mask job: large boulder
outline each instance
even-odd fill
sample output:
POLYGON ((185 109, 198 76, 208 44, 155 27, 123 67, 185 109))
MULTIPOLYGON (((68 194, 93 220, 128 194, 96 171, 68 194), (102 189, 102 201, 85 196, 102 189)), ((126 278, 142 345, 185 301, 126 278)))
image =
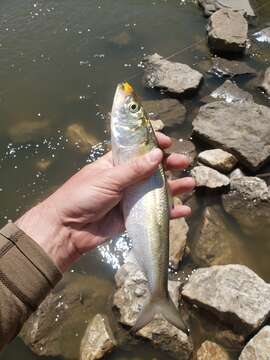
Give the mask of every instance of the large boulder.
POLYGON ((197 352, 197 360, 230 360, 230 358, 226 350, 219 345, 213 342, 209 341, 205 341, 200 347, 198 351, 197 352))
POLYGON ((270 286, 250 269, 242 265, 221 265, 196 270, 190 277, 188 282, 184 287, 182 294, 186 300, 215 314, 218 318, 231 326, 236 331, 246 336, 255 331, 266 321, 270 314, 270 286))
POLYGON ((218 101, 202 106, 197 116, 193 121, 193 133, 210 144, 217 146, 234 154, 242 164, 251 170, 256 171, 268 161, 270 157, 270 108, 251 102, 238 102, 229 104, 225 102, 218 101))
POLYGON ((145 67, 144 72, 145 70, 143 81, 146 87, 153 88, 161 88, 173 93, 181 94, 187 91, 193 91, 197 89, 202 81, 203 75, 197 71, 185 64, 174 62, 169 61, 157 54, 152 55, 148 56, 144 59, 145 67))
MULTIPOLYGON (((130 326, 134 325, 140 311, 148 299, 150 295, 146 278, 136 264, 130 263, 125 263, 118 271, 115 276, 117 289, 114 295, 113 301, 114 305, 120 312, 120 322, 125 325, 130 326)), ((136 334, 151 341, 156 346, 163 350, 169 351, 173 355, 181 359, 188 360, 192 353, 193 348, 189 338, 186 334, 169 323, 161 315, 156 315, 154 319, 136 334)), ((176 281, 169 281, 169 292, 174 303, 178 307, 179 292, 180 282, 176 281)))
POLYGON ((143 105, 145 110, 148 114, 151 120, 162 120, 165 126, 168 127, 181 124, 185 121, 186 111, 185 106, 181 104, 181 102, 175 99, 163 99, 161 100, 149 100, 143 101, 143 105))
POLYGON ((102 311, 112 290, 112 286, 109 281, 98 279, 94 276, 82 275, 73 273, 71 274, 66 274, 64 278, 51 293, 42 303, 36 312, 32 314, 28 321, 26 322, 20 335, 33 352, 40 356, 57 356, 69 359, 79 359, 80 343, 87 324, 86 320, 95 315, 96 311, 102 311))
POLYGON ((268 28, 265 28, 260 31, 253 34, 253 35, 258 42, 266 43, 270 43, 270 27, 266 27, 268 28))
POLYGON ((270 326, 265 326, 249 341, 243 350, 239 358, 239 360, 269 360, 270 352, 270 326))
POLYGON ((191 174, 195 180, 196 182, 196 186, 199 187, 206 187, 212 189, 216 189, 224 187, 229 185, 230 183, 230 179, 225 175, 218 172, 218 171, 211 168, 203 165, 199 165, 199 166, 194 167, 191 172, 191 174))
POLYGON ((246 20, 241 13, 237 12, 227 9, 221 9, 211 15, 208 27, 208 35, 209 43, 212 49, 218 52, 241 53, 245 51, 247 45, 248 35, 248 24, 246 20))
POLYGON ((231 154, 221 149, 214 149, 210 150, 206 150, 202 152, 198 155, 198 160, 202 163, 215 169, 224 173, 228 173, 232 171, 236 165, 237 164, 237 160, 234 155, 231 154))
POLYGON ((110 327, 108 319, 106 315, 97 314, 91 321, 87 327, 81 342, 80 351, 80 360, 94 360, 103 358, 103 356, 109 353, 114 349, 116 345, 116 341, 110 327))
POLYGON ((212 60, 213 65, 212 66, 210 70, 208 70, 209 72, 214 74, 218 76, 219 77, 235 77, 241 75, 246 75, 255 76, 256 74, 256 70, 252 68, 243 61, 230 60, 223 58, 218 57, 214 57, 212 60))
POLYGON ((224 101, 228 103, 236 102, 241 101, 239 102, 248 101, 253 101, 253 96, 249 93, 239 88, 236 84, 229 80, 226 80, 223 84, 211 93, 209 97, 206 97, 211 101, 220 100, 224 101))
POLYGON ((264 75, 263 80, 260 86, 267 95, 270 96, 270 67, 268 67, 265 72, 264 75))
POLYGON ((241 226, 243 232, 251 234, 259 228, 261 228, 265 233, 266 229, 270 229, 270 191, 265 181, 257 177, 241 176, 239 177, 233 177, 231 180, 231 191, 228 193, 223 195, 222 198, 223 206, 227 213, 234 217, 241 226))
POLYGON ((231 225, 226 219, 220 207, 214 206, 205 208, 202 219, 195 233, 191 246, 191 252, 194 262, 200 266, 224 265, 227 264, 236 263, 249 264, 250 260, 244 245, 238 235, 234 230, 231 225))
POLYGON ((205 15, 208 16, 220 9, 229 9, 241 12, 249 17, 253 17, 256 15, 255 14, 250 4, 249 0, 236 0, 238 1, 232 0, 199 0, 199 4, 201 5, 204 10, 205 15))

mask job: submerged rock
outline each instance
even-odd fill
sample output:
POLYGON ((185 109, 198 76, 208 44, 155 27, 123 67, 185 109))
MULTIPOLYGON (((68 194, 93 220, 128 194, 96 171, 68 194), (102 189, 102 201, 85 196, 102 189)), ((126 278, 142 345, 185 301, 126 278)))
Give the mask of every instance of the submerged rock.
POLYGON ((31 119, 27 120, 21 119, 14 124, 13 124, 8 128, 7 133, 8 137, 15 143, 25 143, 34 141, 47 135, 50 131, 50 123, 48 120, 39 118, 37 119, 31 119))
POLYGON ((198 351, 197 352, 197 360, 230 360, 230 358, 227 352, 219 345, 213 342, 209 341, 205 341, 200 347, 198 351))
POLYGON ((80 360, 93 360, 100 359, 106 354, 110 353, 116 345, 116 341, 110 327, 108 319, 106 315, 97 314, 92 320, 87 327, 81 342, 80 353, 80 360))
POLYGON ((156 87, 164 89, 170 92, 181 94, 187 91, 192 91, 197 89, 202 81, 203 75, 197 71, 185 64, 174 62, 169 61, 157 54, 152 55, 148 56, 144 59, 145 65, 145 72, 144 76, 143 81, 146 87, 154 88, 156 87))
POLYGON ((270 96, 270 67, 268 67, 265 72, 263 80, 260 86, 267 95, 270 96))
POLYGON ((221 265, 196 270, 191 276, 188 282, 184 287, 182 294, 188 301, 213 313, 221 320, 230 325, 239 333, 247 335, 256 330, 263 324, 270 314, 270 285, 266 283, 250 269, 242 265, 221 265))
POLYGON ((222 188, 220 187, 228 186, 230 183, 230 179, 226 176, 211 168, 203 165, 199 165, 199 166, 194 167, 191 172, 191 174, 194 178, 196 182, 196 186, 199 187, 207 187, 213 189, 222 188))
POLYGON ((81 152, 85 153, 89 153, 92 146, 97 144, 98 140, 92 135, 88 133, 82 125, 75 123, 70 125, 69 125, 67 129, 65 134, 69 141, 69 144, 74 147, 79 149, 81 152))
POLYGON ((216 57, 215 57, 211 60, 213 61, 213 65, 209 72, 214 74, 218 76, 222 76, 227 77, 225 76, 234 77, 240 75, 256 75, 256 70, 252 68, 244 62, 242 60, 242 62, 234 60, 229 60, 224 58, 216 57))
POLYGON ((238 11, 250 17, 254 17, 256 15, 255 14, 250 4, 249 0, 236 0, 238 1, 232 0, 199 0, 199 4, 203 7, 205 15, 208 16, 220 9, 229 9, 233 10, 238 11))
MULTIPOLYGON (((150 293, 149 292, 146 278, 138 266, 132 263, 125 263, 118 271, 115 276, 117 289, 114 295, 113 303, 120 313, 120 322, 125 325, 133 326, 135 323, 139 313, 143 306, 149 298, 150 293)), ((156 315, 154 319, 146 326, 137 333, 138 335, 148 339, 155 345, 159 347, 160 349, 168 351, 173 355, 185 360, 189 359, 192 353, 193 348, 189 338, 186 334, 172 325, 159 315, 156 315)), ((174 303, 178 306, 179 292, 180 283, 177 281, 169 281, 169 292, 174 303)))
POLYGON ((243 350, 239 358, 239 360, 267 360, 269 359, 270 349, 270 326, 265 326, 249 341, 243 350))
POLYGON ((171 126, 178 125, 182 124, 185 120, 186 110, 185 106, 181 104, 179 100, 173 99, 164 99, 160 100, 153 100, 143 101, 143 105, 145 110, 148 114, 151 120, 162 120, 166 126, 171 126))
POLYGON ((245 18, 238 12, 233 11, 228 9, 221 9, 211 15, 208 27, 208 35, 209 43, 212 49, 219 52, 242 53, 245 51, 247 45, 248 33, 248 24, 245 18))
POLYGON ((214 207, 207 207, 204 211, 202 220, 196 232, 191 245, 191 252, 194 262, 200 266, 224 265, 234 263, 240 263, 245 264, 250 261, 244 245, 239 237, 225 217, 224 212, 220 207, 216 206, 214 207))
POLYGON ((173 153, 183 154, 183 155, 187 156, 190 161, 190 164, 193 164, 197 156, 197 153, 195 145, 189 140, 179 139, 171 138, 172 142, 172 144, 167 150, 166 148, 166 153, 170 154, 173 153))
POLYGON ((28 321, 26 322, 20 335, 33 352, 40 356, 61 356, 68 359, 78 359, 79 356, 80 342, 87 324, 85 320, 90 316, 103 309, 112 290, 110 282, 92 276, 75 274, 66 274, 64 278, 51 293, 42 303, 36 312, 32 314, 28 321))
POLYGON ((161 120, 150 120, 153 128, 156 131, 162 131, 164 129, 165 125, 163 121, 161 120))
POLYGON ((198 160, 202 163, 211 167, 219 171, 226 173, 231 172, 236 165, 237 164, 237 160, 234 155, 231 154, 221 149, 215 149, 211 150, 207 150, 202 152, 198 155, 198 160))
POLYGON ((252 171, 256 171, 270 159, 270 109, 265 106, 259 105, 253 102, 238 102, 229 104, 224 102, 218 101, 202 106, 197 116, 193 121, 193 130, 194 134, 210 144, 220 147, 234 154, 241 163, 252 171))
POLYGON ((227 213, 234 217, 241 226, 243 232, 251 234, 261 228, 265 231, 270 228, 270 192, 265 181, 257 177, 240 176, 242 177, 233 177, 231 180, 231 190, 228 194, 224 194, 222 197, 223 206, 227 213))
POLYGON ((253 96, 249 93, 239 88, 236 84, 229 80, 226 80, 223 84, 211 93, 210 96, 213 99, 218 100, 222 100, 228 103, 236 102, 241 101, 239 102, 248 101, 253 101, 253 96))
POLYGON ((270 43, 270 27, 266 27, 268 28, 263 29, 260 31, 253 34, 253 35, 258 42, 266 43, 270 43))

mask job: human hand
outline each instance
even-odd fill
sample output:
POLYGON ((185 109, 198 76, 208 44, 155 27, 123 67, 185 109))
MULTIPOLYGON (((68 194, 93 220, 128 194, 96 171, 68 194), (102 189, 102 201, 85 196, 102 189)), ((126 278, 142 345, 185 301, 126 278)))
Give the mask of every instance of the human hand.
MULTIPOLYGON (((94 248, 106 240, 124 231, 124 222, 119 203, 122 198, 124 188, 136 183, 153 174, 163 159, 163 152, 159 149, 155 149, 150 153, 124 165, 113 166, 111 151, 93 163, 84 167, 48 198, 30 210, 15 223, 42 247, 45 251, 54 261, 59 268, 63 272, 82 254, 94 248)), ((195 185, 194 179, 186 177, 181 179, 169 181, 169 186, 173 196, 185 192, 191 191, 195 185)), ((164 159, 164 164, 167 169, 185 169, 189 164, 187 157, 179 154, 172 154, 164 159)), ((190 215, 191 211, 188 206, 176 206, 171 211, 171 219, 190 215)), ((171 144, 170 138, 162 134, 156 134, 161 149, 167 149, 171 144)))

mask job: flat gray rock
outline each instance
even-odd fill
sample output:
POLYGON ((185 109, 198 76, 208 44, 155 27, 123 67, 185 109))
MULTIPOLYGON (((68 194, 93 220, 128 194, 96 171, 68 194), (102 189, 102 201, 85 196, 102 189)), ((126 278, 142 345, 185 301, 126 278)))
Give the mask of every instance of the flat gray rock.
POLYGON ((256 15, 255 14, 250 4, 249 0, 236 0, 238 1, 232 0, 199 0, 199 4, 203 7, 205 15, 208 16, 220 9, 229 9, 239 11, 249 17, 253 17, 256 15))
POLYGON ((164 126, 168 126, 168 127, 182 124, 185 120, 186 113, 186 109, 184 105, 179 101, 175 99, 164 99, 160 100, 149 100, 143 101, 143 105, 145 110, 148 114, 151 120, 163 120, 164 126))
POLYGON ((234 155, 225 151, 221 149, 214 149, 210 150, 206 150, 202 152, 198 155, 198 160, 202 163, 215 169, 222 172, 227 173, 231 172, 235 167, 237 163, 237 160, 234 155))
POLYGON ((270 43, 270 27, 266 27, 268 28, 263 29, 260 31, 253 34, 254 38, 259 42, 264 43, 270 43))
POLYGON ((161 88, 173 93, 181 94, 187 91, 193 91, 197 89, 202 81, 203 75, 197 71, 185 64, 174 62, 169 61, 157 54, 152 54, 154 55, 147 56, 144 60, 145 67, 143 81, 146 87, 153 88, 161 88))
POLYGON ((218 101, 202 106, 197 116, 193 121, 193 133, 205 141, 214 146, 227 150, 235 155, 241 164, 242 164, 252 171, 256 171, 266 163, 267 163, 270 157, 270 108, 251 102, 238 102, 229 104, 225 102, 218 101))
POLYGON ((248 24, 246 20, 241 13, 237 12, 227 9, 221 9, 214 13, 210 18, 208 28, 208 37, 209 43, 212 49, 218 52, 241 53, 245 51, 247 45, 248 33, 248 24))
POLYGON ((195 271, 191 276, 188 282, 184 287, 182 294, 186 300, 215 314, 221 320, 228 324, 238 332, 247 335, 257 330, 266 320, 270 314, 270 285, 265 282, 251 270, 245 266, 241 265, 221 265, 219 266, 213 266, 209 268, 202 268, 195 271))
POLYGON ((219 188, 230 185, 230 179, 226 176, 211 168, 203 165, 199 165, 199 166, 194 167, 191 172, 191 174, 195 180, 196 182, 196 186, 199 187, 205 187, 213 189, 219 188))
MULTIPOLYGON (((113 302, 114 306, 120 311, 120 322, 125 325, 130 326, 134 325, 140 311, 148 299, 150 295, 146 278, 138 266, 132 263, 126 263, 116 273, 115 277, 117 289, 114 295, 113 302)), ((186 334, 169 323, 165 319, 159 315, 156 315, 154 319, 136 334, 151 341, 153 345, 163 350, 167 351, 181 359, 186 360, 190 359, 193 349, 192 343, 186 334)), ((178 306, 180 281, 169 281, 169 292, 174 303, 178 306)))
POLYGON ((239 360, 269 360, 270 352, 270 326, 265 326, 249 341, 243 350, 239 358, 239 360))
POLYGON ((205 341, 200 347, 198 351, 197 352, 197 360, 230 360, 230 358, 226 350, 219 345, 211 341, 205 341))
POLYGON ((106 315, 97 314, 92 320, 87 327, 81 342, 80 353, 80 360, 94 360, 103 358, 107 354, 111 352, 116 346, 116 341, 110 327, 108 319, 106 315))
POLYGON ((210 94, 210 97, 215 100, 221 100, 227 102, 227 103, 249 101, 253 101, 253 96, 249 93, 248 92, 241 89, 233 82, 227 79, 224 83, 210 94))
POLYGON ((223 58, 217 57, 213 57, 215 58, 212 58, 213 65, 212 67, 208 72, 212 73, 220 77, 233 77, 241 75, 250 75, 255 76, 256 74, 256 70, 252 68, 244 62, 242 61, 230 60, 223 58))
POLYGON ((264 75, 263 80, 260 86, 267 95, 270 96, 270 67, 268 67, 265 72, 264 75))

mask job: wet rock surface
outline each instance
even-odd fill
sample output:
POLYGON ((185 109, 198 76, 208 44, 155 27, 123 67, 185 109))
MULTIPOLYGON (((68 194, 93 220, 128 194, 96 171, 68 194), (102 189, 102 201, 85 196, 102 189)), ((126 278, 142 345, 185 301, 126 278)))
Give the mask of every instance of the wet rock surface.
POLYGON ((268 107, 251 102, 240 102, 228 104, 224 102, 218 101, 202 106, 197 116, 193 121, 193 130, 194 134, 210 144, 217 146, 234 154, 241 163, 252 171, 256 171, 269 160, 270 156, 270 110, 268 107))
POLYGON ((270 96, 270 67, 268 67, 265 72, 264 75, 263 81, 262 82, 260 86, 267 95, 270 96))
POLYGON ((253 35, 258 42, 266 43, 270 43, 270 27, 266 27, 268 28, 265 28, 260 31, 253 34, 253 35))
POLYGON ((245 263, 249 262, 249 257, 244 245, 240 239, 239 236, 232 227, 230 223, 225 219, 224 212, 218 205, 214 206, 208 207, 204 210, 202 220, 197 230, 191 246, 191 254, 194 262, 200 266, 222 265, 236 263, 245 263))
POLYGON ((97 314, 91 321, 87 327, 81 342, 80 353, 80 360, 94 360, 103 358, 104 355, 110 353, 116 345, 116 341, 113 334, 111 329, 109 323, 107 316, 103 314, 97 314))
POLYGON ((215 169, 222 172, 227 173, 231 172, 237 164, 237 160, 234 155, 231 154, 221 149, 214 149, 212 150, 206 150, 202 152, 198 155, 198 160, 202 163, 215 169))
MULTIPOLYGON (((149 297, 149 292, 146 278, 138 266, 132 263, 125 263, 118 271, 115 277, 117 289, 114 295, 113 303, 120 313, 120 322, 125 325, 129 326, 133 326, 141 309, 149 297)), ((186 334, 169 323, 159 315, 156 315, 154 319, 146 326, 137 333, 140 336, 148 339, 155 345, 164 350, 169 351, 172 355, 177 356, 181 359, 186 360, 190 358, 193 348, 189 338, 186 334)), ((176 281, 169 281, 169 292, 174 303, 178 306, 179 290, 180 282, 176 281)))
POLYGON ((238 332, 247 335, 259 328, 269 316, 270 312, 270 285, 265 282, 251 270, 245 266, 241 265, 221 265, 196 270, 191 276, 188 282, 184 287, 182 294, 185 299, 200 307, 202 307, 215 314, 221 320, 228 324, 238 332))
POLYGON ((186 110, 185 106, 181 104, 179 100, 173 99, 164 99, 160 100, 153 100, 143 101, 143 105, 145 110, 148 114, 151 120, 162 120, 166 126, 171 126, 178 125, 182 124, 185 120, 186 110))
POLYGON ((219 100, 224 101, 228 103, 236 102, 241 101, 239 102, 248 101, 253 101, 253 96, 249 93, 239 88, 236 84, 229 80, 226 80, 222 85, 211 93, 209 97, 213 99, 213 101, 215 100, 219 100))
POLYGON ((214 74, 220 77, 222 76, 225 77, 233 77, 241 75, 252 75, 252 76, 256 75, 256 70, 252 68, 244 62, 242 60, 242 62, 234 60, 230 60, 223 58, 217 57, 213 57, 215 58, 212 58, 213 65, 209 72, 214 74))
POLYGON ((238 1, 230 0, 199 0, 199 4, 203 7, 205 15, 208 16, 220 9, 228 9, 235 10, 247 15, 247 16, 254 17, 255 15, 250 3, 249 0, 236 0, 238 1))
POLYGON ((225 175, 218 172, 218 171, 211 168, 203 165, 199 165, 199 166, 194 167, 191 172, 191 174, 195 180, 196 182, 196 186, 199 187, 206 187, 211 189, 215 189, 227 186, 230 184, 230 179, 225 175))
POLYGON ((173 153, 183 154, 183 155, 187 156, 190 161, 190 162, 192 165, 195 160, 195 159, 197 156, 197 151, 195 146, 192 142, 188 140, 171 138, 172 142, 172 144, 167 150, 166 148, 166 153, 170 154, 173 153))
POLYGON ((270 326, 265 326, 249 341, 243 350, 239 358, 239 360, 267 360, 269 359, 270 349, 270 326))
POLYGON ((237 12, 227 9, 221 9, 211 15, 208 27, 208 35, 209 43, 212 49, 219 52, 239 53, 243 53, 246 49, 248 36, 248 24, 246 20, 241 13, 237 12))
POLYGON ((203 75, 189 66, 185 64, 174 62, 169 61, 157 54, 152 55, 148 56, 144 59, 145 68, 145 72, 144 76, 143 81, 146 87, 153 88, 161 88, 173 93, 181 94, 187 91, 193 91, 197 89, 202 81, 203 75))
POLYGON ((28 321, 26 322, 20 335, 33 352, 40 356, 62 356, 68 359, 74 359, 79 357, 80 342, 87 325, 86 321, 91 315, 104 308, 106 300, 111 293, 111 284, 107 280, 98 279, 94 276, 74 274, 66 274, 64 278, 51 293, 42 303, 36 312, 32 314, 28 321))
POLYGON ((197 360, 230 360, 230 358, 227 352, 219 345, 213 342, 209 341, 205 341, 201 346, 197 352, 197 360))
POLYGON ((89 153, 92 146, 97 144, 99 142, 98 141, 93 135, 89 134, 83 126, 77 123, 76 123, 69 125, 67 129, 65 134, 69 141, 69 144, 73 147, 78 149, 82 152, 85 153, 89 153))
POLYGON ((233 177, 231 180, 231 190, 228 194, 224 194, 222 197, 223 206, 227 213, 234 217, 241 226, 243 231, 250 234, 259 227, 263 227, 264 231, 270 228, 270 191, 265 181, 257 177, 240 176, 242 177, 233 177))

